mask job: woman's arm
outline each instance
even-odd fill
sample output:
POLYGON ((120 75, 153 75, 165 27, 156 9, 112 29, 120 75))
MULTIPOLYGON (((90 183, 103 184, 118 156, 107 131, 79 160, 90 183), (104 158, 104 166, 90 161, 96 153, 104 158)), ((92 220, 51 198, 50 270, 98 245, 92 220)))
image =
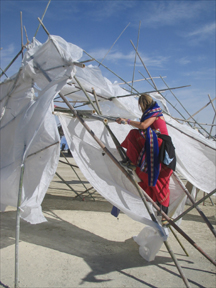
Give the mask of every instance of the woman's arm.
POLYGON ((121 118, 116 119, 116 122, 119 124, 121 124, 122 121, 131 125, 132 126, 137 128, 143 130, 147 129, 157 118, 158 117, 153 117, 149 118, 142 122, 130 120, 129 119, 121 118))

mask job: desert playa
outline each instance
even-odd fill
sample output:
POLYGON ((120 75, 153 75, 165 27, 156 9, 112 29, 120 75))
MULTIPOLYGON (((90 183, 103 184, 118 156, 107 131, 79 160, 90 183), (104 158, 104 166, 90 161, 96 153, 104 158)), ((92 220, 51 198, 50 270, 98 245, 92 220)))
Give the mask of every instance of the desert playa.
MULTIPOLYGON (((82 195, 82 199, 73 192, 56 174, 53 178, 42 205, 47 222, 33 225, 21 220, 19 251, 19 287, 44 287, 71 287, 163 287, 186 287, 178 271, 165 246, 162 246, 154 261, 148 262, 139 255, 139 247, 133 239, 144 228, 143 224, 134 221, 121 212, 118 219, 111 215, 112 206, 94 190, 84 177, 78 168, 75 169, 76 174, 71 168, 60 161, 57 171, 78 194, 82 195), (80 194, 87 189, 93 194, 86 193, 80 194)), ((168 241, 192 288, 193 287, 216 287, 216 281, 215 266, 179 234, 178 237, 189 255, 188 258, 171 232, 168 241)), ((15 255, 15 234, 16 212, 14 208, 8 207, 5 213, 1 213, 1 268, 0 287, 14 287, 15 255)), ((180 226, 206 253, 214 259, 216 258, 216 243, 215 238, 197 211, 194 209, 184 216, 180 226)), ((216 225, 216 211, 210 200, 206 200, 204 205, 199 206, 215 228, 216 225)), ((73 158, 69 157, 68 162, 76 165, 73 158)), ((198 192, 198 199, 202 197, 204 193, 198 192)), ((66 161, 61 156, 59 160, 66 161)), ((213 196, 212 201, 216 202, 213 196)))

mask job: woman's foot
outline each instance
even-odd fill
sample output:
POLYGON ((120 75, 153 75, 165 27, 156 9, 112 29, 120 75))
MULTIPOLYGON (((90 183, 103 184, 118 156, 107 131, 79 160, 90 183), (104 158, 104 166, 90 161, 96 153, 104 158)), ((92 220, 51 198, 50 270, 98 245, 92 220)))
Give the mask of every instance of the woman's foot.
MULTIPOLYGON (((168 226, 170 224, 168 220, 166 218, 162 217, 161 221, 161 225, 164 226, 168 226)), ((173 220, 171 217, 170 220, 173 220)))

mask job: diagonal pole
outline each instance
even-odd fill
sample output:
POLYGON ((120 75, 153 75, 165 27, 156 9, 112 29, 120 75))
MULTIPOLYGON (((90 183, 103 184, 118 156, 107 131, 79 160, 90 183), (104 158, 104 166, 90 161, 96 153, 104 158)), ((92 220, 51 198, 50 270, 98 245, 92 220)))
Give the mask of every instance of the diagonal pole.
MULTIPOLYGON (((209 102, 196 112, 192 115, 193 117, 205 108, 212 102, 210 100, 209 102)), ((216 96, 214 99, 212 99, 213 102, 216 98, 216 96)), ((187 120, 191 119, 191 118, 190 116, 187 120)))
MULTIPOLYGON (((213 125, 214 123, 216 116, 216 110, 212 100, 209 94, 208 95, 209 99, 213 108, 215 114, 214 115, 212 123, 213 125)), ((213 128, 213 127, 214 126, 212 126, 210 130, 210 136, 213 128)))
MULTIPOLYGON (((52 0, 49 0, 49 1, 42 16, 41 21, 43 21, 43 19, 48 8, 51 1, 52 0)), ((35 38, 41 25, 40 22, 38 26, 38 27, 34 35, 35 38)))
POLYGON ((216 189, 213 190, 202 198, 196 202, 194 203, 192 203, 192 205, 182 213, 176 217, 173 221, 175 222, 182 218, 182 217, 188 213, 193 209, 197 207, 196 206, 203 202, 208 198, 214 194, 216 193, 216 189))
POLYGON ((3 77, 1 76, 5 74, 5 73, 15 61, 19 56, 22 52, 26 45, 24 46, 23 47, 11 61, 8 65, 2 72, 0 75, 0 77, 3 77))
MULTIPOLYGON (((207 225, 215 237, 216 237, 216 232, 214 228, 211 223, 210 223, 208 219, 203 212, 197 205, 196 208, 199 213, 204 220, 207 225)), ((194 201, 190 194, 184 186, 176 173, 174 172, 173 174, 174 176, 180 184, 184 191, 191 201, 193 204, 194 202, 194 201)), ((153 79, 152 79, 150 74, 145 65, 140 56, 139 56, 149 76, 152 81, 152 83, 156 90, 157 90, 157 88, 156 84, 155 84, 153 79)), ((163 79, 164 83, 166 82, 163 79)), ((134 48, 136 49, 135 46, 134 48)), ((136 51, 138 54, 137 50, 136 51)), ((168 85, 167 87, 169 88, 168 85)), ((188 114, 190 115, 189 112, 188 114)))
POLYGON ((63 184, 64 182, 66 186, 67 185, 70 189, 71 190, 76 194, 76 196, 80 197, 82 201, 84 199, 79 195, 81 194, 78 194, 76 190, 75 190, 61 177, 57 171, 55 173, 63 182, 63 184))
POLYGON ((93 61, 95 61, 101 65, 106 69, 117 77, 131 88, 139 94, 139 92, 132 86, 122 78, 106 66, 96 59, 91 56, 90 54, 83 50, 84 53, 93 59, 95 60, 93 61))
MULTIPOLYGON (((151 202, 157 211, 161 213, 168 222, 192 245, 204 256, 212 263, 216 266, 216 262, 201 249, 187 234, 170 219, 148 195, 145 191, 141 190, 137 183, 133 178, 131 174, 122 167, 119 162, 112 154, 107 148, 100 140, 80 116, 77 112, 71 105, 67 99, 60 93, 59 94, 71 111, 78 119, 85 128, 95 140, 103 150, 118 167, 137 189, 138 192, 151 217, 153 221, 157 223, 157 221, 155 217, 148 208, 148 203, 147 205, 146 199, 150 202, 151 202)), ((182 270, 178 263, 176 258, 174 254, 170 248, 168 242, 166 241, 164 242, 180 274, 186 286, 186 287, 190 287, 188 281, 184 275, 182 270)), ((39 64, 36 63, 37 66, 48 80, 49 81, 51 81, 51 78, 47 75, 45 71, 43 71, 39 64)), ((158 224, 158 228, 160 227, 158 224)))
MULTIPOLYGON (((209 132, 200 125, 187 110, 178 99, 172 91, 170 88, 171 95, 172 94, 181 106, 190 117, 194 120, 197 125, 201 128, 210 136, 211 136, 211 132, 209 135, 209 132)), ((169 88, 167 84, 163 78, 161 77, 162 80, 167 87, 168 88, 169 88)))
MULTIPOLYGON (((59 94, 61 97, 65 102, 65 103, 78 119, 81 123, 95 140, 100 146, 103 150, 119 168, 130 181, 134 184, 137 189, 144 204, 147 205, 145 198, 149 200, 156 209, 156 210, 160 212, 169 223, 178 231, 201 253, 210 261, 216 266, 216 262, 203 251, 185 232, 181 230, 181 228, 176 225, 164 212, 160 210, 159 206, 151 199, 145 191, 141 190, 136 181, 134 181, 133 177, 122 167, 118 161, 107 148, 100 140, 85 122, 78 114, 76 110, 75 110, 64 96, 60 93, 59 94), (145 199, 143 196, 144 193, 145 199)), ((171 254, 171 252, 166 241, 165 245, 166 245, 168 250, 175 260, 176 266, 179 271, 182 278, 187 287, 191 287, 190 286, 187 279, 185 278, 181 269, 177 262, 177 260, 174 255, 174 253, 171 254)), ((50 77, 46 74, 46 72, 42 70, 39 64, 38 63, 38 68, 42 71, 43 75, 50 81, 51 81, 50 77)), ((157 222, 154 215, 150 212, 150 216, 157 222)))
POLYGON ((132 41, 131 39, 130 41, 135 51, 144 67, 149 77, 150 78, 155 89, 157 90, 156 84, 155 83, 146 66, 139 54, 137 50, 132 41))
MULTIPOLYGON (((103 122, 104 124, 111 136, 115 145, 116 145, 116 147, 123 161, 124 160, 126 159, 126 154, 124 150, 121 146, 118 140, 115 136, 114 134, 108 125, 108 122, 104 121, 103 122)), ((80 87, 80 88, 84 93, 89 100, 93 108, 95 108, 95 107, 93 103, 86 92, 84 88, 79 81, 75 78, 75 79, 80 87)), ((98 115, 102 115, 100 108, 98 106, 98 110, 96 110, 98 114, 98 115)), ((94 90, 94 94, 97 100, 97 96, 94 90)), ((97 104, 97 101, 96 102, 97 104)))
MULTIPOLYGON (((137 54, 135 52, 134 66, 132 78, 132 85, 133 87, 134 80, 135 70, 136 62, 136 58, 137 54)), ((136 50, 138 50, 139 36, 140 32, 141 20, 139 23, 139 28, 138 32, 137 43, 136 50)), ((132 88, 131 91, 132 93, 132 88)))
MULTIPOLYGON (((196 204, 196 209, 199 213, 207 225, 208 227, 215 237, 216 237, 216 231, 213 226, 208 219, 201 209, 196 204)), ((175 171, 173 171, 173 174, 184 191, 192 203, 193 204, 195 204, 195 202, 193 198, 181 181, 177 175, 175 171)))
MULTIPOLYGON (((71 167, 72 170, 75 174, 79 180, 82 184, 85 189, 86 190, 78 195, 80 195, 85 194, 83 193, 89 192, 87 191, 91 189, 94 187, 88 188, 87 188, 82 180, 79 176, 77 172, 75 171, 74 167, 75 166, 70 164, 70 163, 64 154, 64 153, 61 152, 61 153, 65 159, 67 163, 66 163, 62 161, 60 162, 67 164, 71 167)), ((93 196, 89 193, 89 194, 93 199, 94 200, 95 200, 93 196)), ((75 198, 78 196, 77 194, 77 196, 75 198)))
POLYGON ((110 48, 107 52, 104 57, 101 61, 101 63, 99 63, 98 68, 100 66, 110 51, 121 36, 130 24, 129 22, 128 24, 121 33, 110 48))
MULTIPOLYGON (((196 208, 199 213, 204 220, 207 225, 215 237, 216 237, 216 232, 214 228, 211 223, 210 223, 208 219, 203 212, 197 205, 196 208)), ((192 203, 194 203, 194 201, 190 194, 184 186, 176 173, 174 172, 173 174, 175 178, 176 178, 178 182, 181 186, 186 194, 188 196, 192 203)), ((142 59, 139 55, 139 54, 136 49, 134 45, 131 40, 132 45, 133 45, 135 50, 138 55, 150 78, 155 89, 157 90, 157 87, 149 72, 142 59)), ((162 79, 164 82, 166 84, 164 80, 162 79)), ((166 86, 169 88, 167 84, 166 86)), ((188 114, 190 115, 189 112, 188 114)))

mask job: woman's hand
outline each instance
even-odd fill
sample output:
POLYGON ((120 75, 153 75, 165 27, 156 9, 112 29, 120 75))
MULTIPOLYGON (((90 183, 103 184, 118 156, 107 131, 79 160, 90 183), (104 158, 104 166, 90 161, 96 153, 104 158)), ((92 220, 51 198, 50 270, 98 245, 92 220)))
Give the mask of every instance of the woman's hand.
POLYGON ((153 124, 153 122, 158 118, 156 117, 151 117, 142 122, 132 120, 123 118, 117 118, 115 121, 119 124, 130 124, 130 125, 139 129, 144 130, 148 128, 149 126, 153 124))
POLYGON ((127 124, 127 119, 123 118, 117 118, 115 121, 119 124, 127 124))

